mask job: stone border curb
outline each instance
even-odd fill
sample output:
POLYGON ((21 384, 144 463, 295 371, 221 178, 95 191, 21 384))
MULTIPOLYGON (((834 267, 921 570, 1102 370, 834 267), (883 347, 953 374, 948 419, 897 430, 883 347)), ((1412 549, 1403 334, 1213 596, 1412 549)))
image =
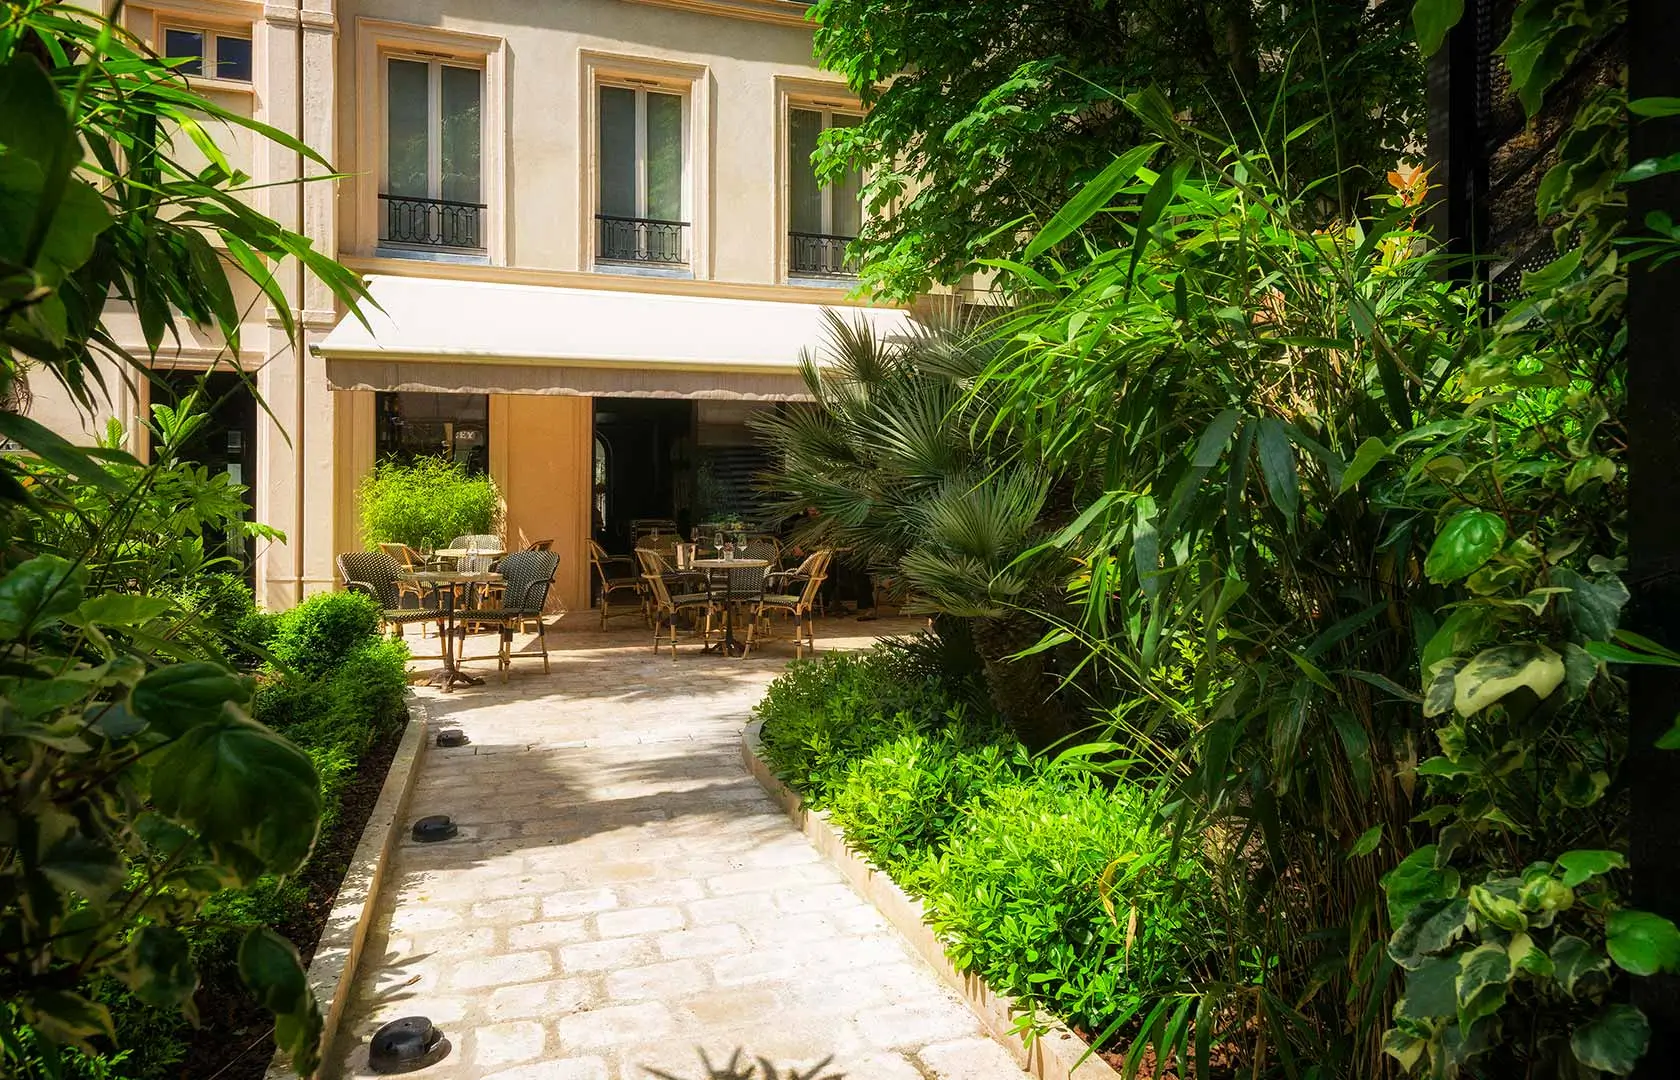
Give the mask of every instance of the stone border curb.
POLYGON ((906 893, 892 879, 847 845, 843 834, 822 811, 806 809, 800 796, 778 779, 759 753, 761 721, 752 721, 742 730, 741 755, 748 770, 813 845, 839 869, 852 888, 871 903, 946 983, 961 995, 995 1041, 1003 1045, 1028 1073, 1039 1080, 1119 1080, 1120 1074, 1089 1050, 1089 1046, 1068 1028, 1044 1014, 1039 1017, 1050 1028, 1028 1043, 1015 1028, 1016 1001, 995 992, 979 975, 958 969, 925 919, 923 904, 906 893))
MULTIPOLYGON (((309 988, 323 1008, 323 1078, 334 1072, 332 1053, 391 856, 396 846, 425 747, 429 717, 424 702, 410 689, 407 693, 408 722, 392 760, 379 795, 335 897, 307 972, 309 988)), ((294 1080, 296 1073, 276 1058, 269 1066, 265 1080, 294 1080)))

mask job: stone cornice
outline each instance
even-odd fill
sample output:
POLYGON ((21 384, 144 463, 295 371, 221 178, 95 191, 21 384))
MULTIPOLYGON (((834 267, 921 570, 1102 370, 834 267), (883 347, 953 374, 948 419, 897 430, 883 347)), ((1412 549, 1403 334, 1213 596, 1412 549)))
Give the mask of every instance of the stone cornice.
POLYGON ((680 9, 727 17, 792 26, 809 26, 804 16, 810 5, 800 0, 626 0, 626 2, 680 9))

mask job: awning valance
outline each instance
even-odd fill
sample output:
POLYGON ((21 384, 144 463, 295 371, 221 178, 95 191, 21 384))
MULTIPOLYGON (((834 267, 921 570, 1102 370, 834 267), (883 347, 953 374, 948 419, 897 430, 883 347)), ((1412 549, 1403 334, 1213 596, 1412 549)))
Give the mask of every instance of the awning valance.
MULTIPOLYGON (((796 365, 801 351, 818 345, 824 337, 823 307, 817 304, 376 275, 368 280, 370 292, 382 310, 368 309, 368 326, 348 316, 315 349, 325 359, 329 384, 336 389, 791 400, 806 396, 796 365)), ((891 308, 840 308, 843 317, 866 321, 878 336, 891 337, 909 327, 909 312, 891 308)))

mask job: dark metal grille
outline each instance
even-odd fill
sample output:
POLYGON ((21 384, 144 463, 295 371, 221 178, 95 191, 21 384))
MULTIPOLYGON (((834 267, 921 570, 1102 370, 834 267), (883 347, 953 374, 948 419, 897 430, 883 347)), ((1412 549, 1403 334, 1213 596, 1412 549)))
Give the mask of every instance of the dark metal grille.
POLYGON ((385 206, 382 239, 390 242, 434 247, 482 249, 484 245, 482 229, 486 204, 380 194, 385 206))
POLYGON ((687 265, 686 234, 689 222, 597 214, 598 235, 597 258, 601 261, 643 263, 667 265, 687 265))
POLYGON ((846 257, 846 247, 856 237, 794 231, 789 232, 789 272, 794 275, 827 276, 856 276, 856 264, 846 257))

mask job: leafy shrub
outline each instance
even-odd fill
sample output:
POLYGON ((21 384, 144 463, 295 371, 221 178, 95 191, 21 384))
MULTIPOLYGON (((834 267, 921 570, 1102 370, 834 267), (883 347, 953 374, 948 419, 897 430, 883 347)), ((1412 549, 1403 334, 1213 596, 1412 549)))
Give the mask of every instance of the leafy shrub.
POLYGON ((1128 1008, 1176 984, 1195 970, 1195 959, 1211 948, 1210 885, 1204 869, 1189 859, 1171 863, 1171 842, 1148 793, 1124 782, 1108 791, 1084 774, 1041 765, 1029 781, 995 788, 968 812, 927 874, 928 921, 945 940, 955 963, 981 973, 998 991, 1038 1003, 1075 1026, 1100 1034, 1128 1008))
POLYGON ((860 655, 834 654, 809 663, 796 664, 771 684, 754 713, 763 721, 761 736, 764 758, 781 777, 816 806, 824 806, 852 764, 879 745, 907 735, 931 733, 951 726, 971 746, 1008 738, 993 714, 968 707, 963 693, 955 692, 937 673, 917 671, 907 660, 906 647, 888 642, 860 655))
POLYGON ((363 537, 367 543, 393 542, 419 547, 427 542, 444 543, 458 535, 495 533, 501 507, 499 491, 490 477, 469 475, 464 465, 435 457, 421 457, 408 464, 389 461, 380 462, 361 485, 358 495, 363 537))
POLYGON ((362 645, 378 636, 380 612, 376 603, 364 594, 349 592, 334 592, 315 595, 277 618, 269 648, 276 662, 306 677, 323 677, 362 645))
POLYGON ((967 806, 986 791, 1007 783, 1030 767, 1021 749, 1012 758, 1005 747, 993 744, 964 750, 960 732, 948 729, 935 735, 910 734, 879 745, 847 770, 832 797, 831 817, 844 831, 849 845, 865 853, 909 890, 917 893, 930 853, 942 847, 967 806))

